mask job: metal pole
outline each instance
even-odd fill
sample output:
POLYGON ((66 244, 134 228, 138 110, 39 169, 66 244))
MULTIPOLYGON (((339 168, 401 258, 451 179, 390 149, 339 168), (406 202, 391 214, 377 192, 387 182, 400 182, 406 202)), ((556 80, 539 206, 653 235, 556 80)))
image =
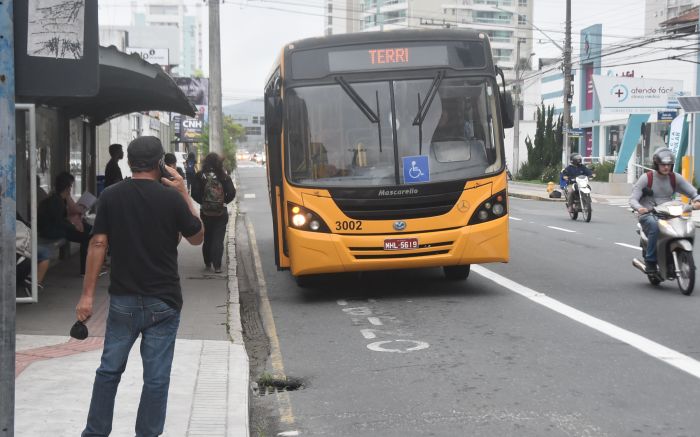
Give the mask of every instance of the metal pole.
POLYGON ((13 0, 0 1, 0 437, 14 437, 15 377, 15 320, 16 312, 15 303, 16 271, 15 242, 16 210, 16 177, 15 106, 13 0))
POLYGON ((517 41, 515 71, 514 102, 514 114, 513 147, 513 159, 511 171, 512 175, 517 175, 519 170, 519 140, 520 96, 521 83, 520 80, 520 49, 521 41, 519 36, 516 36, 517 41))
POLYGON ((570 125, 570 116, 571 108, 569 99, 571 94, 571 0, 566 0, 566 14, 565 35, 564 58, 563 70, 564 78, 563 94, 564 100, 563 105, 563 153, 562 159, 565 166, 568 162, 568 157, 570 154, 569 133, 570 125))
POLYGON ((380 30, 381 31, 383 31, 384 23, 383 16, 381 13, 381 8, 383 0, 377 0, 377 7, 376 5, 377 13, 377 20, 379 24, 380 30))
POLYGON ((209 50, 210 55, 209 64, 210 68, 209 97, 209 152, 223 153, 223 145, 222 141, 223 135, 221 69, 220 34, 220 23, 219 0, 209 0, 209 50))

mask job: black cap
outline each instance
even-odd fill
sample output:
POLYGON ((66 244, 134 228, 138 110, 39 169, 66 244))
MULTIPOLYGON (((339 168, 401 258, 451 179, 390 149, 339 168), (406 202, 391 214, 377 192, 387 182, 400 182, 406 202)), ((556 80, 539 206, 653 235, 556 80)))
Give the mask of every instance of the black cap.
POLYGON ((88 328, 83 322, 78 320, 73 325, 70 330, 70 336, 74 338, 80 340, 85 340, 88 336, 88 328))
POLYGON ((127 149, 127 153, 129 164, 132 170, 141 171, 147 171, 153 169, 158 162, 164 155, 164 150, 162 145, 160 139, 154 136, 143 136, 135 139, 130 143, 127 149))

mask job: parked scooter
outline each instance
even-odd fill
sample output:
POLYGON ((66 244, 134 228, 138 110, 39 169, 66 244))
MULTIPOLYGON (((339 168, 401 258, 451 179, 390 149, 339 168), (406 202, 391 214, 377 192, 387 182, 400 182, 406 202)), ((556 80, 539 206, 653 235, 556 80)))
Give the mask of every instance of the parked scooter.
MULTIPOLYGON (((632 264, 647 275, 649 282, 654 285, 658 285, 665 280, 676 280, 679 288, 684 295, 690 295, 693 291, 695 279, 695 268, 693 256, 693 246, 695 231, 695 225, 691 218, 692 207, 679 201, 670 201, 654 207, 650 213, 658 217, 659 231, 657 245, 658 272, 647 272, 644 261, 637 258, 633 259, 632 264)), ((643 259, 646 254, 648 240, 639 223, 637 232, 640 236, 640 243, 643 259)))
POLYGON ((587 176, 583 175, 578 175, 572 183, 574 189, 571 197, 567 199, 566 204, 567 209, 572 220, 576 220, 581 212, 586 223, 591 221, 592 213, 591 188, 589 184, 589 180, 587 176))

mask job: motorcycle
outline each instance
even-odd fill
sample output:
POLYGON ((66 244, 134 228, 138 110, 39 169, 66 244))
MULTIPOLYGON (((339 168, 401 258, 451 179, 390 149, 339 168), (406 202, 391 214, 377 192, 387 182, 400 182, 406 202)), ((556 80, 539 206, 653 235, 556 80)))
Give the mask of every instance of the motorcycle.
POLYGON ((583 218, 586 222, 590 222, 592 217, 591 187, 589 183, 589 178, 585 175, 578 175, 572 183, 574 188, 570 198, 567 196, 566 207, 572 220, 577 220, 579 212, 583 214, 583 218))
POLYGON ((646 274, 650 284, 658 285, 665 280, 676 281, 681 292, 685 295, 692 295, 695 279, 695 268, 693 256, 693 246, 695 231, 695 223, 690 219, 691 205, 685 205, 679 201, 670 201, 654 207, 650 213, 658 217, 659 231, 656 247, 657 247, 658 270, 654 272, 647 272, 644 261, 649 240, 642 230, 641 224, 637 224, 637 232, 640 236, 640 246, 642 250, 642 260, 635 258, 632 262, 633 266, 646 274))

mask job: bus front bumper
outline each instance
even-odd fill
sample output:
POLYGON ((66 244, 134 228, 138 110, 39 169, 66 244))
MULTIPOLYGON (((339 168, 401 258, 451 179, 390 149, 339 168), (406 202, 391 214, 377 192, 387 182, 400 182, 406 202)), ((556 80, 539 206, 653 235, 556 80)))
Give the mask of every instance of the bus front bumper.
POLYGON ((312 274, 395 269, 433 267, 495 262, 507 262, 509 259, 508 216, 487 222, 448 230, 388 235, 344 235, 301 231, 290 228, 287 232, 291 273, 296 276, 312 274), (384 250, 385 239, 406 239, 417 238, 419 248, 406 250, 384 250))

